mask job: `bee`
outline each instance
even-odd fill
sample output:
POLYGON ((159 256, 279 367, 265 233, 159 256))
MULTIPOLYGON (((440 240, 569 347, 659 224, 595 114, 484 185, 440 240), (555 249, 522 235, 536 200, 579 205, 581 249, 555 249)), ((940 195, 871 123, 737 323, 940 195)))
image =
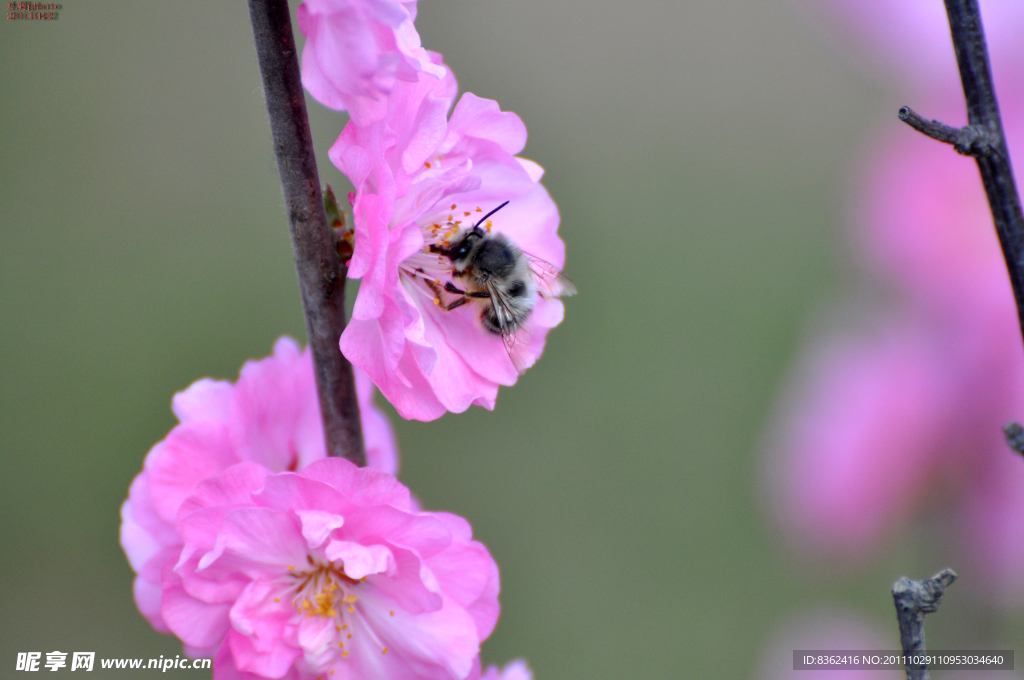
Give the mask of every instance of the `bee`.
MULTIPOLYGON (((451 263, 453 278, 463 283, 461 288, 451 281, 444 284, 443 291, 460 297, 442 307, 449 311, 472 301, 482 306, 481 322, 486 330, 501 336, 514 365, 519 373, 526 371, 525 358, 522 354, 528 339, 516 336, 524 327, 535 305, 537 292, 544 298, 575 295, 575 285, 554 266, 547 262, 522 251, 504 235, 490 233, 479 226, 492 215, 507 205, 506 201, 486 214, 471 227, 455 235, 447 247, 432 246, 431 250, 447 257, 451 263)), ((435 293, 440 300, 440 287, 436 286, 435 293)))

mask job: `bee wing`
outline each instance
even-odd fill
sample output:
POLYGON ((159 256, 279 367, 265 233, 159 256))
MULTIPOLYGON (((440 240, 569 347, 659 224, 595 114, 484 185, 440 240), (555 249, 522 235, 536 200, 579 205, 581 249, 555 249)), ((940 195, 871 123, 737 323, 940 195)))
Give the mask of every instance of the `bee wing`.
POLYGON ((556 267, 546 261, 524 252, 538 286, 539 291, 543 297, 565 297, 575 295, 577 290, 573 282, 556 267))
POLYGON ((531 364, 527 352, 529 335, 524 329, 520 328, 519 330, 504 334, 502 336, 507 352, 518 374, 523 375, 531 364))
POLYGON ((512 304, 507 295, 503 290, 491 282, 486 282, 486 286, 491 304, 493 308, 498 326, 503 336, 511 332, 517 324, 516 318, 512 304))
POLYGON ((529 334, 521 325, 517 328, 516 318, 512 310, 511 304, 506 293, 495 285, 488 283, 486 287, 490 296, 490 301, 495 313, 498 326, 502 329, 501 334, 507 352, 518 374, 522 375, 531 364, 526 351, 528 347, 529 334))

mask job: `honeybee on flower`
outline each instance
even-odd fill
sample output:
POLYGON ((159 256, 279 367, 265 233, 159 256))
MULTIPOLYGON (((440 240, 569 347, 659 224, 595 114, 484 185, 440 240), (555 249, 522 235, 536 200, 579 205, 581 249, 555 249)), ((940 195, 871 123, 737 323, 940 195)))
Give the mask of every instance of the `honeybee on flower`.
POLYGON ((476 405, 493 408, 499 386, 512 384, 542 353, 547 331, 562 321, 563 307, 558 297, 576 290, 559 272, 564 264, 564 244, 558 236, 559 211, 540 182, 543 171, 536 163, 516 156, 526 144, 526 128, 516 114, 501 111, 496 102, 465 93, 448 117, 458 87, 449 71, 440 81, 423 73, 415 83, 399 82, 389 98, 385 118, 366 127, 349 123, 329 153, 332 160, 349 178, 356 190, 353 202, 355 245, 348 275, 362 279, 352 317, 341 341, 342 352, 368 375, 404 418, 429 420, 476 405))
POLYGON ((423 279, 435 294, 435 303, 450 312, 471 300, 482 304, 481 322, 488 331, 502 336, 510 358, 520 374, 526 371, 525 362, 521 354, 526 343, 516 335, 526 324, 535 304, 536 294, 546 298, 575 295, 576 286, 554 266, 521 250, 502 234, 491 234, 489 220, 485 230, 480 226, 492 215, 507 205, 506 201, 483 216, 469 229, 460 229, 451 241, 445 240, 441 246, 432 244, 427 251, 441 254, 439 264, 444 266, 447 258, 451 268, 451 277, 464 280, 465 291, 450 280, 441 288, 439 279, 423 279), (444 303, 445 293, 456 296, 452 302, 444 303))

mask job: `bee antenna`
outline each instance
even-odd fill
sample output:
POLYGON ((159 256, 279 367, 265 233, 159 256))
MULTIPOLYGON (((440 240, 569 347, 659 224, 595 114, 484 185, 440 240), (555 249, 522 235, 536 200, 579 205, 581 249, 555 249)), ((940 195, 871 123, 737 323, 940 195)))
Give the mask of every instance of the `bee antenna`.
POLYGON ((491 216, 507 205, 510 201, 507 200, 503 203, 489 212, 480 219, 473 227, 475 229, 486 220, 491 216))

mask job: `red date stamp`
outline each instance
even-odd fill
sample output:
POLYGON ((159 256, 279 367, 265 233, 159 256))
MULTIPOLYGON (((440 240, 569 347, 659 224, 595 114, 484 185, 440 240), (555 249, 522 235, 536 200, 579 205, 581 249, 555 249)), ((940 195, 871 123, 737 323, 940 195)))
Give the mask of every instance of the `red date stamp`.
POLYGON ((58 20, 60 12, 63 8, 61 4, 26 2, 7 2, 7 20, 58 20))

